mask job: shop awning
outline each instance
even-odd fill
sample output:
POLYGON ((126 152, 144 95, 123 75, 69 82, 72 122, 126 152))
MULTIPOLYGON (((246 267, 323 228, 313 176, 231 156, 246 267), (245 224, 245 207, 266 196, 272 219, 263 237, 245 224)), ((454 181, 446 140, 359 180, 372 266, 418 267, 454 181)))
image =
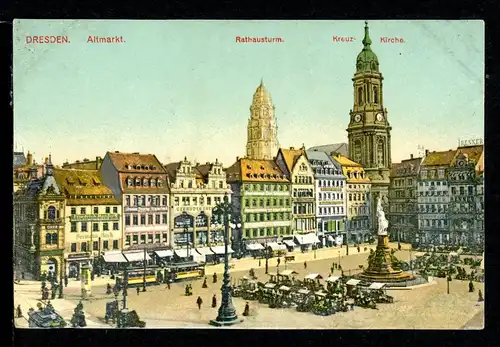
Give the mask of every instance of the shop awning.
POLYGON ((215 253, 209 248, 211 247, 199 247, 201 248, 196 248, 196 251, 201 255, 212 255, 215 253))
POLYGON ((249 250, 253 251, 256 250, 261 250, 265 248, 259 243, 249 243, 251 244, 246 244, 246 249, 249 250))
POLYGON ((266 288, 270 288, 271 289, 275 287, 276 285, 276 283, 266 283, 264 287, 266 288))
POLYGON ((340 276, 332 276, 328 277, 325 281, 330 282, 333 282, 331 283, 338 281, 340 278, 340 276))
POLYGON ((313 294, 324 297, 328 294, 327 293, 320 291, 318 291, 313 294))
POLYGON ((373 283, 367 288, 372 289, 380 289, 382 288, 387 284, 383 283, 379 283, 375 282, 373 283))
MULTIPOLYGON (((218 255, 221 255, 225 253, 225 246, 213 246, 215 247, 210 247, 210 248, 213 252, 214 253, 218 255)), ((228 248, 228 252, 229 254, 234 253, 234 252, 229 245, 228 248)))
POLYGON ((278 274, 285 276, 290 276, 296 274, 297 274, 299 273, 293 270, 285 270, 283 271, 282 271, 278 274))
POLYGON ((172 257, 174 253, 173 252, 172 250, 157 250, 159 251, 155 251, 155 253, 158 257, 162 258, 167 257, 172 257))
POLYGON ((279 290, 285 291, 289 291, 291 288, 287 286, 284 285, 280 287, 279 286, 279 290))
POLYGON ((295 247, 296 245, 294 241, 292 240, 284 240, 283 243, 289 247, 295 247))
POLYGON ((303 294, 309 294, 310 292, 310 290, 306 289, 300 289, 299 288, 298 293, 303 294))
POLYGON ((273 243, 268 243, 267 246, 270 247, 273 251, 277 251, 282 250, 286 251, 286 247, 285 245, 272 242, 273 243))
POLYGON ((314 273, 312 274, 308 274, 310 275, 305 276, 305 279, 309 279, 313 280, 317 279, 321 279, 323 278, 320 274, 314 273))
POLYGON ((105 262, 110 263, 122 263, 127 262, 127 260, 123 255, 121 252, 105 252, 103 256, 105 262))
MULTIPOLYGON (((188 250, 185 248, 181 248, 183 249, 175 249, 174 252, 175 255, 180 258, 187 258, 188 256, 188 250)), ((189 248, 189 256, 192 256, 193 252, 195 252, 196 251, 192 248, 189 248)))
POLYGON ((295 237, 297 241, 300 245, 307 245, 311 244, 320 243, 320 241, 316 234, 314 233, 310 233, 308 234, 300 235, 296 235, 295 237))
MULTIPOLYGON (((144 254, 145 254, 142 250, 142 252, 123 252, 123 254, 125 257, 129 262, 144 261, 144 254)), ((151 257, 146 253, 146 260, 151 260, 151 257)))
POLYGON ((334 238, 330 235, 328 235, 327 240, 330 242, 334 242, 334 238))
POLYGON ((360 280, 355 279, 351 279, 346 282, 347 285, 351 285, 355 286, 361 282, 360 280))

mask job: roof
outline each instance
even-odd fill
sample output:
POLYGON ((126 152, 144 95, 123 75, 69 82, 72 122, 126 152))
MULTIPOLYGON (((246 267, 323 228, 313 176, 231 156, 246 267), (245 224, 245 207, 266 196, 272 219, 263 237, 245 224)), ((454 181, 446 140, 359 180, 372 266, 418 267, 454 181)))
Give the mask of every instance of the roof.
POLYGON ((113 192, 102 182, 99 170, 66 169, 55 168, 53 174, 56 181, 61 187, 63 192, 67 198, 68 205, 116 204, 120 204, 120 202, 114 198, 113 192), (83 198, 83 196, 90 196, 93 198, 83 198))
POLYGON ((403 164, 401 163, 392 163, 390 175, 392 177, 398 176, 398 172, 397 174, 398 169, 403 167, 403 164))
POLYGON ((262 79, 260 84, 257 88, 253 96, 253 103, 256 104, 263 103, 267 104, 271 104, 272 100, 270 94, 265 87, 262 79))
POLYGON ((27 160, 23 152, 13 152, 13 168, 17 168, 25 166, 27 164, 27 160))
POLYGON ((417 158, 403 159, 401 163, 393 163, 391 169, 391 177, 397 177, 417 175, 420 169, 420 166, 422 162, 422 158, 421 157, 417 158))
POLYGON ((178 162, 170 163, 164 166, 164 168, 168 174, 169 178, 174 182, 176 179, 176 175, 177 171, 180 167, 182 162, 180 161, 178 162))
POLYGON ((244 158, 240 158, 237 162, 227 169, 226 173, 228 182, 265 182, 288 183, 289 181, 283 172, 273 160, 261 160, 244 158))
POLYGON ((160 162, 155 155, 151 154, 130 153, 112 152, 107 152, 106 156, 108 156, 118 172, 135 173, 167 173, 160 162))
POLYGON ((369 183, 371 182, 369 178, 361 164, 355 162, 344 156, 340 155, 336 155, 331 157, 338 162, 342 167, 343 173, 348 183, 369 183))
POLYGON ((477 146, 473 146, 461 147, 457 148, 456 154, 452 161, 452 165, 454 164, 456 160, 459 156, 459 154, 465 154, 468 158, 468 159, 473 161, 477 164, 482 154, 484 149, 484 145, 479 145, 477 146))
POLYGON ((333 152, 335 152, 347 157, 349 155, 348 150, 348 144, 346 143, 337 143, 335 144, 331 144, 315 146, 308 149, 308 151, 320 151, 325 152, 329 154, 333 152))
POLYGON ((281 148, 279 149, 278 156, 280 152, 281 153, 283 157, 285 163, 289 172, 293 172, 292 171, 298 159, 303 155, 307 158, 307 154, 306 153, 305 148, 301 148, 297 149, 290 147, 289 149, 281 148))
POLYGON ((332 158, 338 162, 342 167, 346 166, 347 167, 362 167, 362 165, 351 160, 346 156, 340 155, 332 155, 332 158))
POLYGON ((129 173, 124 172, 120 172, 119 175, 120 183, 124 194, 169 194, 169 182, 168 175, 165 173, 145 172, 129 173), (160 179, 164 181, 162 187, 158 186, 157 182, 156 186, 151 186, 151 179, 160 179), (135 186, 135 179, 138 178, 143 182, 145 178, 148 182, 148 186, 139 185, 141 186, 135 186), (127 179, 131 177, 134 181, 134 186, 129 187, 127 184, 127 179))
POLYGON ((102 161, 97 162, 97 160, 91 160, 93 161, 88 160, 84 160, 82 161, 77 161, 73 163, 63 163, 62 168, 69 169, 77 169, 90 170, 94 170, 99 169, 100 165, 101 163, 102 165, 102 161))
POLYGON ((457 150, 447 150, 449 151, 429 152, 426 156, 422 164, 422 166, 449 166, 455 156, 457 150))

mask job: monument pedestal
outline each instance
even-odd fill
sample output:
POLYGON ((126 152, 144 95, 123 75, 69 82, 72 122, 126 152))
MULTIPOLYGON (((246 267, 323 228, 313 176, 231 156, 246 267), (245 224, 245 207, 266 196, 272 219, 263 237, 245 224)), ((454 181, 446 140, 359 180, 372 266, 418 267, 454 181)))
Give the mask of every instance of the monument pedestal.
POLYGON ((389 240, 387 235, 378 235, 378 243, 374 255, 369 261, 368 268, 361 274, 355 277, 373 282, 390 283, 401 282, 413 280, 415 277, 399 269, 393 267, 391 259, 391 250, 389 246, 389 240))

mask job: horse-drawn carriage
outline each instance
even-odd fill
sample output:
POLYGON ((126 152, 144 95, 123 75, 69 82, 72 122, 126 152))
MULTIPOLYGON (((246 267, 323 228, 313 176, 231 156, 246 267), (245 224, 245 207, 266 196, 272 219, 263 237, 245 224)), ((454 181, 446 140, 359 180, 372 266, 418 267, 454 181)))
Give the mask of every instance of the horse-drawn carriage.
POLYGON ((318 291, 314 293, 315 299, 314 298, 314 303, 312 306, 312 312, 317 315, 325 316, 333 314, 336 312, 334 303, 331 297, 329 297, 327 292, 322 291, 318 291))
POLYGON ((307 289, 299 289, 298 291, 294 293, 294 298, 297 305, 296 310, 300 312, 308 312, 312 310, 312 307, 314 303, 314 293, 307 289))
POLYGON ((395 299, 391 296, 387 295, 385 288, 385 283, 381 283, 373 282, 368 288, 370 292, 369 293, 370 295, 376 303, 393 303, 395 299))
POLYGON ((316 273, 312 273, 304 277, 304 282, 303 282, 305 287, 315 292, 324 289, 319 280, 324 278, 321 275, 316 273))

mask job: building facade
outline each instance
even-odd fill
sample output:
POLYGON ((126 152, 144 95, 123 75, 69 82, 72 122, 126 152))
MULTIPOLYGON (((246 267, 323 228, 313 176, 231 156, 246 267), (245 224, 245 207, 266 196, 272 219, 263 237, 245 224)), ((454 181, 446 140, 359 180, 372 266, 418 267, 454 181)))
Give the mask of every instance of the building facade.
POLYGON ((456 150, 452 150, 436 152, 437 151, 429 152, 427 149, 425 156, 420 168, 417 203, 418 203, 418 217, 419 231, 416 239, 416 243, 421 244, 432 244, 436 245, 450 242, 450 216, 449 212, 450 194, 448 186, 448 173, 452 162, 456 154, 456 150))
POLYGON ((298 149, 291 147, 288 149, 280 148, 276 157, 276 162, 281 170, 291 182, 292 196, 292 232, 295 234, 301 234, 316 233, 316 192, 314 172, 307 156, 305 147, 298 149))
POLYGON ((27 155, 25 157, 24 152, 13 152, 13 191, 16 192, 17 190, 25 188, 27 184, 31 179, 35 178, 39 178, 43 175, 44 171, 44 165, 38 165, 33 159, 33 154, 28 151, 27 155))
POLYGON ((31 273, 38 279, 42 273, 52 273, 58 277, 64 276, 64 248, 65 242, 64 238, 65 232, 65 198, 53 175, 53 166, 49 155, 44 174, 41 178, 31 178, 25 187, 17 191, 14 196, 14 254, 17 266, 31 273))
POLYGON ((346 229, 343 233, 344 243, 355 243, 368 242, 372 236, 371 232, 372 228, 371 221, 372 206, 371 183, 367 174, 359 163, 354 162, 346 157, 336 153, 332 153, 332 158, 342 167, 343 173, 346 179, 346 191, 344 195, 346 199, 346 229))
POLYGON ((233 208, 235 213, 241 215, 242 225, 241 231, 234 234, 234 248, 243 250, 248 243, 261 243, 276 242, 280 237, 293 235, 292 228, 292 201, 290 181, 274 160, 256 160, 245 158, 237 158, 236 162, 226 170, 227 180, 231 187, 233 208))
POLYGON ((476 215, 474 240, 480 245, 484 247, 485 234, 484 219, 484 171, 482 170, 476 172, 477 181, 476 190, 476 206, 475 215, 476 215))
POLYGON ((253 96, 253 102, 250 108, 250 118, 248 122, 248 137, 246 149, 246 157, 250 159, 267 160, 272 160, 278 151, 279 145, 277 134, 277 122, 274 114, 275 110, 271 97, 269 93, 264 86, 263 80, 259 86, 253 96))
POLYGON ((167 246, 170 242, 169 235, 169 182, 167 173, 154 154, 123 153, 117 152, 107 152, 102 162, 100 170, 102 181, 112 191, 115 198, 122 204, 123 214, 123 249, 153 249, 167 246))
POLYGON ((317 232, 319 238, 323 245, 332 245, 336 236, 345 230, 344 225, 346 214, 346 201, 345 196, 347 187, 346 184, 346 179, 342 172, 342 167, 325 152, 316 150, 307 150, 307 156, 314 173, 316 196, 316 210, 317 232))
POLYGON ((417 201, 419 172, 423 157, 414 158, 412 154, 409 159, 404 160, 400 163, 392 163, 389 193, 389 209, 387 216, 389 223, 388 232, 391 241, 405 242, 414 243, 418 230, 418 206, 417 201))
POLYGON ((170 219, 172 223, 170 228, 171 234, 172 246, 179 248, 185 246, 188 241, 195 247, 220 245, 224 243, 222 225, 212 227, 212 211, 217 204, 222 202, 226 193, 230 198, 231 192, 229 186, 226 182, 226 175, 223 169, 223 165, 216 159, 215 163, 193 164, 185 157, 183 161, 167 164, 165 168, 168 174, 170 183, 170 219))
POLYGON ((480 236, 477 232, 478 220, 478 206, 480 211, 482 210, 477 204, 477 181, 476 168, 483 153, 483 145, 477 146, 459 147, 451 163, 448 173, 448 181, 450 201, 449 211, 450 235, 450 243, 458 245, 470 244, 479 242, 480 236))
POLYGON ((103 184, 98 170, 65 169, 54 169, 54 176, 66 199, 65 212, 65 261, 67 273, 71 276, 78 276, 82 264, 94 264, 94 259, 98 259, 102 252, 109 250, 122 250, 122 205, 115 197, 110 189, 103 184))
MULTIPOLYGON (((388 121, 388 111, 384 106, 383 77, 380 72, 378 58, 371 48, 371 40, 369 34, 369 29, 366 22, 364 37, 362 41, 363 47, 356 60, 356 71, 353 78, 354 102, 353 107, 350 111, 350 121, 347 129, 348 135, 348 142, 349 158, 363 167, 371 182, 372 201, 376 201, 378 196, 384 197, 383 202, 384 210, 387 211, 387 199, 390 181, 391 153, 391 127, 388 121)), ((376 210, 373 210, 371 220, 373 229, 377 230, 376 210)))

